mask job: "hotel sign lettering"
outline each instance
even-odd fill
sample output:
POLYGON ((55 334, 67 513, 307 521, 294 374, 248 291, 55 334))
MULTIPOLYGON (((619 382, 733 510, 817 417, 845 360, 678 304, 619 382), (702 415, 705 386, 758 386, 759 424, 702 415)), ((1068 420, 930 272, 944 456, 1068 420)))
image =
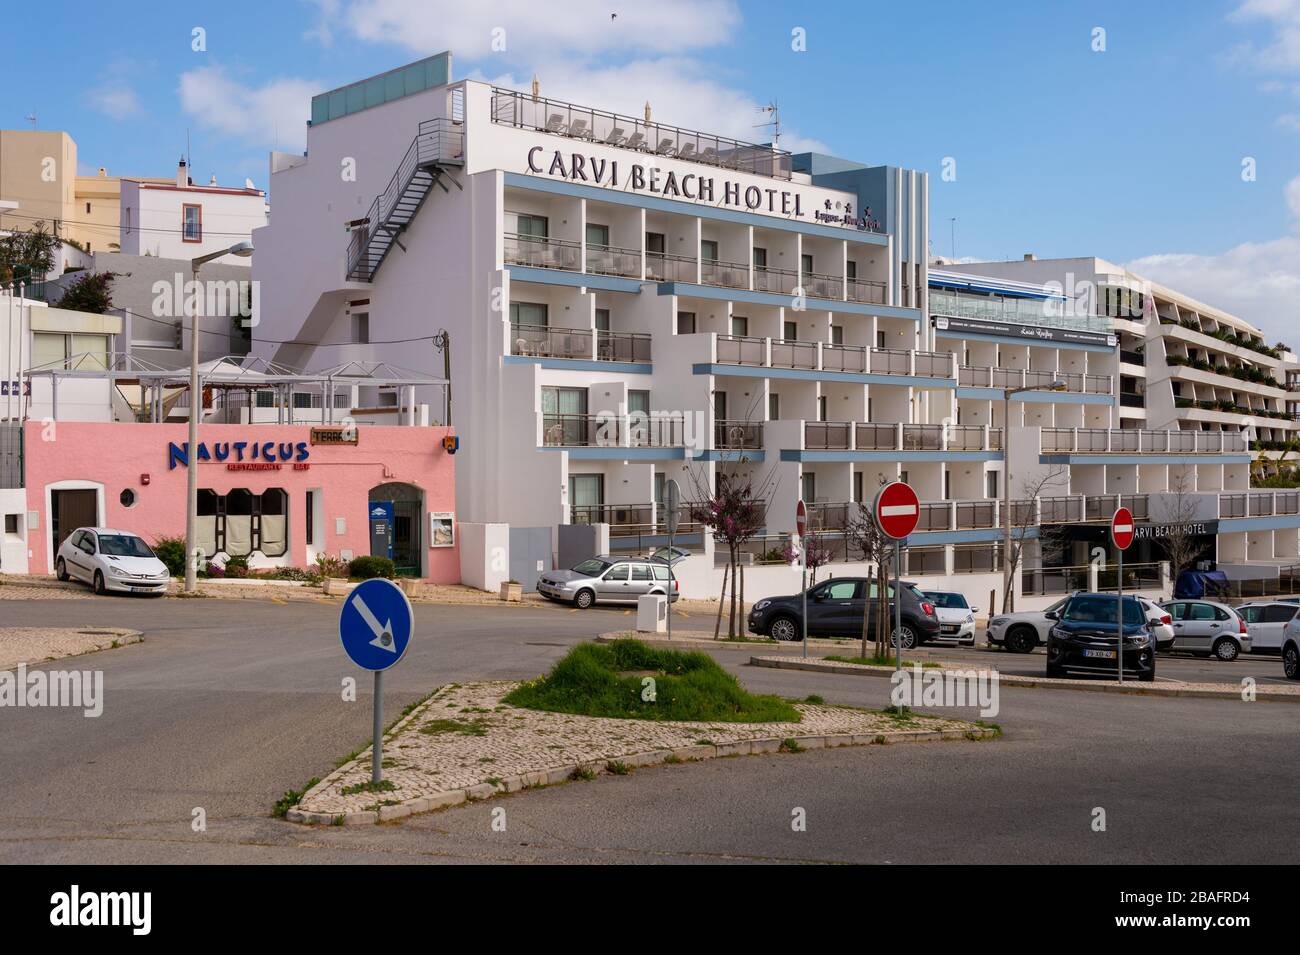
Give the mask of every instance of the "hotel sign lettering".
MULTIPOLYGON (((307 442, 239 441, 212 442, 199 442, 194 456, 197 462, 210 462, 227 463, 228 470, 279 470, 282 464, 291 463, 295 470, 304 470, 309 466, 305 463, 310 455, 307 442)), ((188 441, 179 445, 174 442, 168 442, 168 469, 173 470, 178 466, 188 466, 190 462, 190 453, 188 441)))
POLYGON ((833 203, 829 199, 819 203, 826 208, 809 211, 817 203, 807 202, 804 194, 798 190, 763 187, 694 172, 681 173, 649 163, 620 164, 619 160, 533 145, 527 152, 527 169, 534 174, 556 177, 567 181, 647 193, 671 199, 681 199, 750 212, 813 220, 825 224, 836 224, 864 230, 880 230, 880 223, 872 217, 870 207, 855 216, 851 202, 833 203))
MULTIPOLYGON (((1174 528, 1179 525, 1167 524, 1136 524, 1134 530, 1134 540, 1156 540, 1168 538, 1174 528)), ((1218 532, 1219 522, 1214 520, 1192 522, 1178 527, 1181 531, 1184 527, 1187 535, 1195 537, 1204 536, 1216 536, 1218 532)))

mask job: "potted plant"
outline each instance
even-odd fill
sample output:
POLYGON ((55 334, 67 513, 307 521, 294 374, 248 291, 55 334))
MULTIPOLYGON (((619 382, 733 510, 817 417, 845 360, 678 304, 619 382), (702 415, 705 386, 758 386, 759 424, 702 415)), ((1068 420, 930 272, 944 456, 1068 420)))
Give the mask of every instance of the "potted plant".
POLYGON ((510 602, 520 602, 522 599, 522 586, 520 582, 513 580, 506 580, 501 583, 500 590, 500 600, 510 602))

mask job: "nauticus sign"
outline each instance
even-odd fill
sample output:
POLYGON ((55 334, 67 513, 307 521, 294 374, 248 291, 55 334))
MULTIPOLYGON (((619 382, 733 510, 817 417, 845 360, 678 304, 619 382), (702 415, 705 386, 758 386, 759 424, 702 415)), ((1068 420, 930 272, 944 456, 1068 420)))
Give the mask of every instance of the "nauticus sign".
POLYGON ((653 194, 667 198, 703 202, 726 208, 805 219, 810 218, 819 223, 854 227, 861 230, 877 230, 881 227, 868 206, 855 215, 852 202, 820 201, 821 208, 810 210, 803 194, 797 190, 762 187, 692 172, 679 174, 675 171, 641 163, 621 164, 619 160, 533 145, 527 152, 527 168, 531 173, 556 177, 572 182, 584 182, 599 186, 653 194))

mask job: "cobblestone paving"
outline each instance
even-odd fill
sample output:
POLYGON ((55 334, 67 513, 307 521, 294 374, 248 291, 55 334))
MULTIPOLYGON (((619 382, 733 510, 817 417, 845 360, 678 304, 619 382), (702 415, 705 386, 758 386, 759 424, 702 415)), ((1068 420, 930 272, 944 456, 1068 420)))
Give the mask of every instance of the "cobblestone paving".
POLYGON ((347 822, 374 821, 375 812, 416 800, 415 812, 472 798, 562 780, 575 765, 602 772, 607 762, 647 753, 658 756, 642 762, 661 762, 667 752, 689 750, 688 759, 750 751, 748 740, 776 740, 764 750, 773 752, 784 738, 809 738, 809 745, 826 745, 826 736, 853 736, 830 745, 901 740, 909 737, 938 738, 940 733, 959 737, 977 728, 963 721, 916 716, 902 722, 875 712, 823 705, 796 704, 803 718, 799 723, 666 722, 590 717, 514 708, 500 701, 517 683, 491 682, 445 687, 401 723, 384 745, 384 777, 393 790, 344 792, 370 782, 370 751, 334 773, 308 792, 290 819, 317 821, 344 816, 347 822), (322 818, 301 818, 310 813, 322 818))
POLYGON ((0 588, 0 600, 37 600, 54 599, 58 600, 77 599, 86 599, 92 596, 91 590, 87 587, 61 586, 57 587, 49 586, 27 586, 20 584, 4 583, 0 588))
POLYGON ((139 632, 116 628, 0 628, 0 669, 9 669, 24 663, 29 665, 87 653, 112 647, 115 642, 119 645, 137 642, 141 639, 139 632))

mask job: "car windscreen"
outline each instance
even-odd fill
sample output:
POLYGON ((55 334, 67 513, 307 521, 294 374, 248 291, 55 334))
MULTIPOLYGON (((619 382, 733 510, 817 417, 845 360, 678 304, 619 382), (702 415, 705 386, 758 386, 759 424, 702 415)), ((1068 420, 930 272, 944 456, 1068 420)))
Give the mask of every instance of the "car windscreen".
POLYGON ((572 568, 573 571, 582 575, 594 577, 603 574, 612 564, 595 558, 591 558, 580 563, 572 568))
POLYGON ((137 557, 150 558, 156 555, 141 538, 130 535, 108 535, 100 534, 99 539, 100 552, 105 555, 124 557, 137 557))
POLYGON ((939 608, 950 609, 969 609, 969 605, 965 597, 959 593, 943 592, 923 592, 923 596, 927 598, 939 608))
MULTIPOLYGON (((1073 598, 1063 612, 1062 619, 1072 623, 1115 623, 1117 598, 1103 595, 1085 595, 1073 598)), ((1126 626, 1145 624, 1145 616, 1139 603, 1132 599, 1124 599, 1124 622, 1126 626)))

